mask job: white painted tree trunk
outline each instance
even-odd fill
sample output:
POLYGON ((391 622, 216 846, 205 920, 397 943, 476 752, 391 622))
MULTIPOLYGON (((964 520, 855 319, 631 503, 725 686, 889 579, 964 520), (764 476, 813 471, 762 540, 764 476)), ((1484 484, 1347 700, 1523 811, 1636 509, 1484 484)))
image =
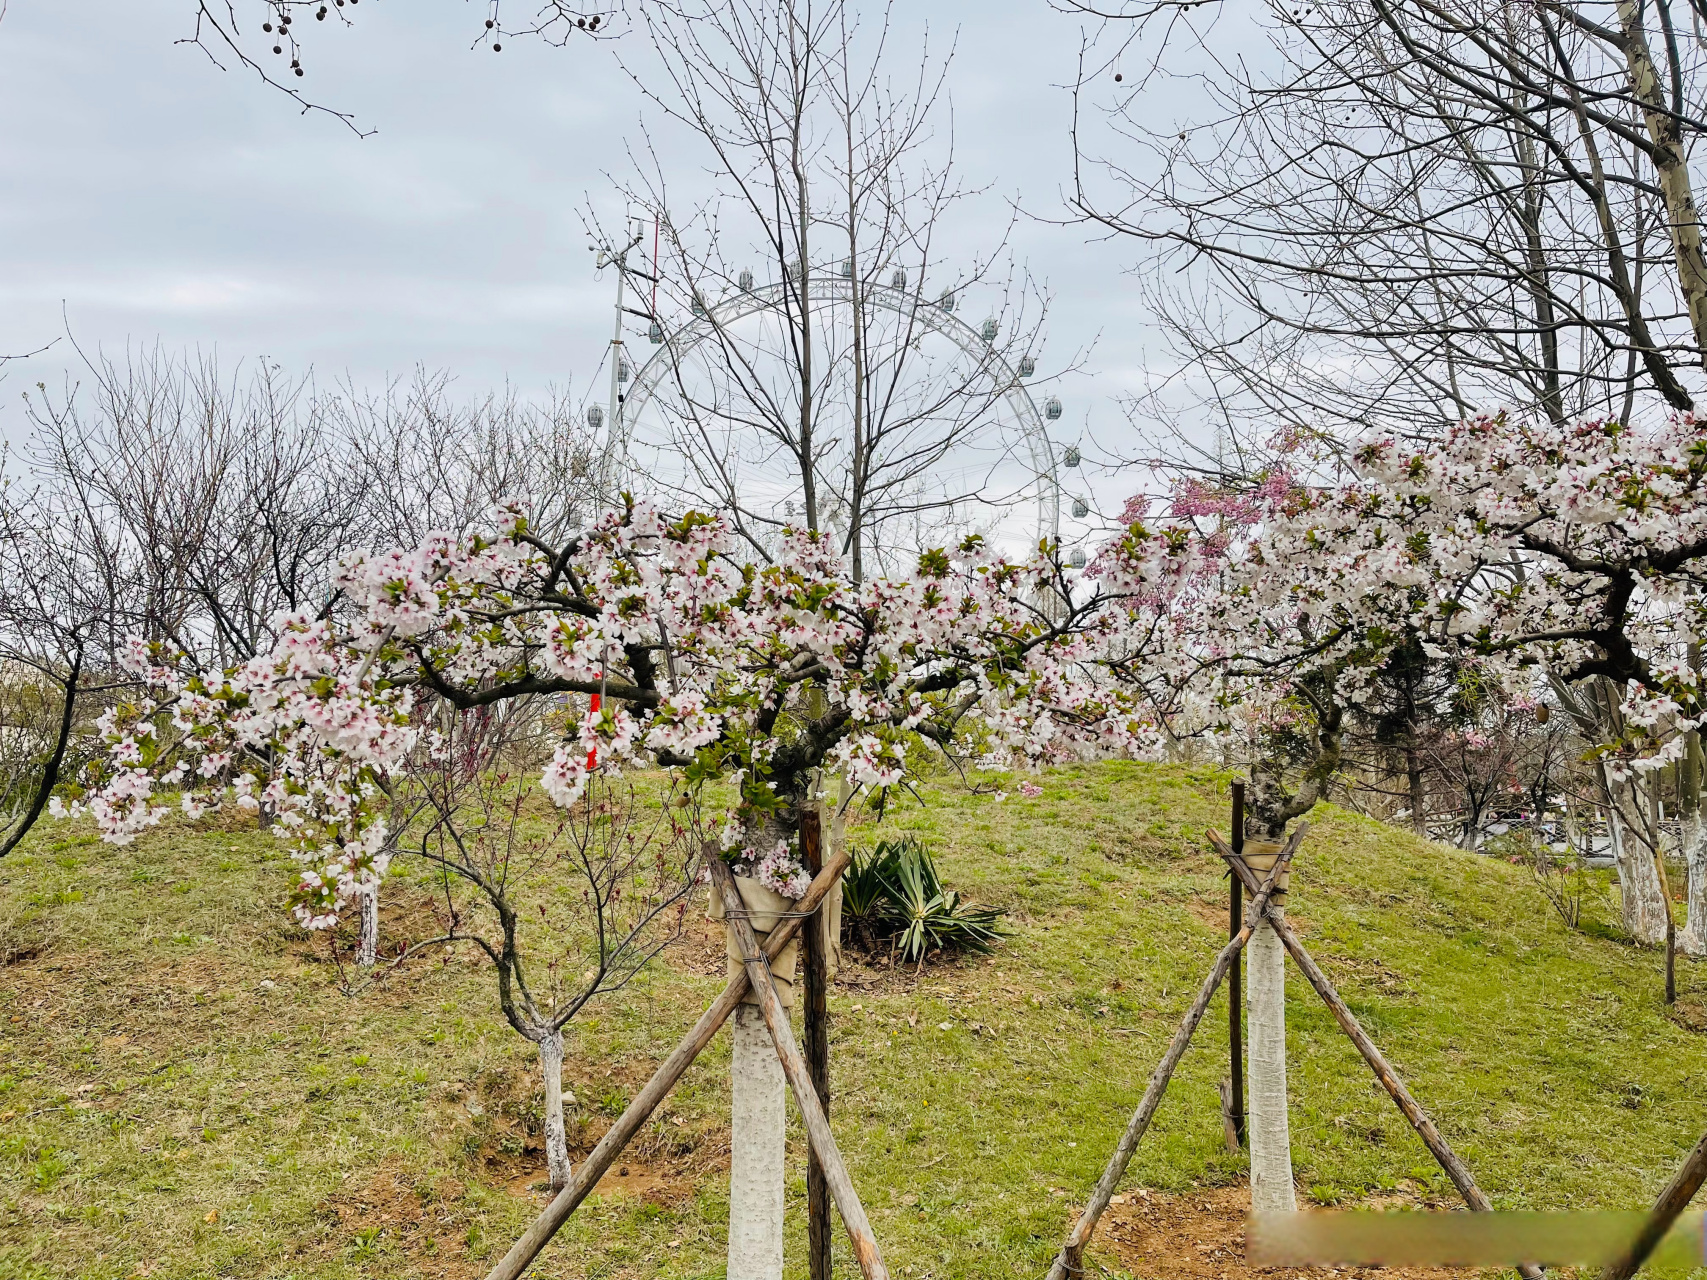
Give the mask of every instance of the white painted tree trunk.
POLYGON ((1685 813, 1682 822, 1682 849, 1687 871, 1687 919, 1685 927, 1678 938, 1678 948, 1686 954, 1694 956, 1707 955, 1707 818, 1699 811, 1685 813))
POLYGON ((568 1153, 561 1083, 564 1049, 561 1031, 555 1031, 539 1042, 539 1053, 544 1085, 545 1107, 545 1147, 550 1180, 553 1190, 560 1190, 567 1185, 573 1173, 568 1153))
POLYGON ((1287 1105, 1284 967, 1285 949, 1274 929, 1265 922, 1256 929, 1247 946, 1248 1133, 1250 1149, 1252 1208, 1255 1213, 1295 1212, 1297 1207, 1293 1182, 1287 1105))
POLYGON ((732 1139, 727 1280, 781 1280, 783 1264, 784 1175, 786 1084, 781 1064, 758 1007, 745 1003, 737 1007, 732 1023, 732 1139))
POLYGON ((357 951, 357 965, 364 968, 374 966, 377 958, 379 919, 379 885, 376 880, 372 885, 360 888, 360 929, 357 951))
POLYGON ((1613 785, 1614 802, 1609 811, 1609 824, 1620 887, 1623 929, 1633 940, 1646 945, 1662 945, 1665 940, 1668 909, 1653 851, 1640 834, 1644 820, 1640 811, 1643 798, 1635 785, 1627 782, 1613 785))

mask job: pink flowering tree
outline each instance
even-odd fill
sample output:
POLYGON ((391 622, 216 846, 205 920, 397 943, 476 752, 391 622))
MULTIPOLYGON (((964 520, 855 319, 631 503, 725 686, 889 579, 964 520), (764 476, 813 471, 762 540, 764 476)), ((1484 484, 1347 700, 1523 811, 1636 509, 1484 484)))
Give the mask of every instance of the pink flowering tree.
POLYGON ((292 910, 307 929, 327 929, 384 876, 402 835, 391 823, 401 781, 443 747, 441 722, 529 700, 553 707, 564 722, 536 778, 553 805, 570 812, 593 779, 641 766, 669 768, 690 791, 715 778, 732 784, 733 803, 711 822, 724 858, 779 892, 797 898, 807 882, 793 841, 814 770, 831 766, 867 790, 902 783, 923 751, 972 749, 1008 765, 1143 750, 1156 740, 1149 707, 1117 673, 1142 669, 1161 634, 1155 620, 1190 569, 1183 530, 1133 526, 1100 556, 1096 577, 1082 579, 1048 554, 1017 564, 987 553, 978 540, 924 553, 907 579, 855 582, 826 537, 788 532, 773 563, 743 561, 727 525, 713 514, 672 519, 634 503, 566 540, 539 537, 520 505, 501 508, 488 531, 347 558, 340 573, 341 610, 285 617, 274 647, 229 670, 209 675, 164 645, 132 644, 125 659, 147 694, 111 710, 100 723, 110 747, 105 774, 85 802, 106 838, 123 843, 163 819, 169 796, 190 817, 224 804, 260 811, 299 860, 292 910))
POLYGON ((867 789, 896 785, 922 742, 952 750, 973 725, 999 758, 1029 763, 1146 745, 1151 729, 1140 702, 1101 673, 1143 660, 1131 619, 1151 614, 1182 574, 1170 532, 1136 531, 1113 543, 1094 582, 1081 585, 1048 556, 1020 566, 984 554, 975 539, 955 552, 925 552, 913 578, 853 583, 824 537, 790 533, 777 562, 759 566, 736 558, 728 529, 715 517, 691 514, 676 522, 638 505, 559 545, 536 539, 519 508, 506 509, 493 532, 347 560, 339 583, 352 606, 346 618, 301 614, 287 621, 275 649, 212 678, 180 665, 172 652, 135 644, 127 658, 152 695, 114 709, 101 724, 111 745, 109 774, 87 804, 107 838, 123 842, 163 817, 162 790, 172 789, 192 816, 213 803, 266 808, 304 862, 293 909, 310 929, 335 924, 356 884, 384 873, 388 830, 380 786, 418 743, 429 703, 465 712, 522 697, 599 698, 596 711, 582 703, 539 780, 559 807, 574 803, 593 772, 645 763, 680 769, 689 781, 733 778, 738 798, 722 830, 729 858, 798 889, 798 868, 773 858, 812 770, 831 763, 867 789))
MULTIPOLYGON (((1437 445, 1420 449, 1391 439, 1369 443, 1356 455, 1359 468, 1401 519, 1416 562, 1432 579, 1430 624, 1440 636, 1497 659, 1544 672, 1565 690, 1597 684, 1605 696, 1569 699, 1568 705, 1604 708, 1586 727, 1608 792, 1626 932, 1645 943, 1664 941, 1670 917, 1654 849, 1636 836, 1646 826, 1640 785, 1683 756, 1707 713, 1697 666, 1688 660, 1703 632, 1702 584, 1707 575, 1707 427, 1682 414, 1650 430, 1597 419, 1564 425, 1516 423, 1503 416, 1468 419, 1437 445)), ((1691 915, 1707 910, 1707 846, 1698 825, 1684 852, 1691 866, 1691 915)))
MULTIPOLYGON (((1216 681, 1219 702, 1267 730, 1283 721, 1289 700, 1309 713, 1299 730, 1322 761, 1332 761, 1335 715, 1372 697, 1381 667, 1400 644, 1417 643, 1431 656, 1475 659, 1481 680, 1517 709, 1533 704, 1548 684, 1567 693, 1592 685, 1611 691, 1605 714, 1587 729, 1617 811, 1637 808, 1636 783, 1679 758, 1707 715, 1698 673, 1688 656, 1703 630, 1702 581, 1707 572, 1707 429, 1686 414, 1650 430, 1602 421, 1524 424, 1499 416, 1465 420, 1435 443, 1373 440, 1352 455, 1358 475, 1347 483, 1296 492, 1252 521, 1195 591, 1186 645, 1216 681)), ((1619 854, 1625 928, 1639 941, 1660 941, 1668 914, 1652 852, 1626 840, 1619 854)), ((1308 797, 1309 780, 1290 806, 1308 797)))
POLYGON ((1190 522, 1191 573, 1161 620, 1168 633, 1157 643, 1166 660, 1148 663, 1146 699, 1184 732, 1206 730, 1229 735, 1251 762, 1247 832, 1264 839, 1280 839, 1291 821, 1307 812, 1325 795, 1343 764, 1347 716, 1385 711, 1390 668, 1416 644, 1410 620, 1413 590, 1383 575, 1365 547, 1324 543, 1315 529, 1332 491, 1308 488, 1286 469, 1276 468, 1245 489, 1218 489, 1193 478, 1177 486, 1167 506, 1172 519, 1190 522))

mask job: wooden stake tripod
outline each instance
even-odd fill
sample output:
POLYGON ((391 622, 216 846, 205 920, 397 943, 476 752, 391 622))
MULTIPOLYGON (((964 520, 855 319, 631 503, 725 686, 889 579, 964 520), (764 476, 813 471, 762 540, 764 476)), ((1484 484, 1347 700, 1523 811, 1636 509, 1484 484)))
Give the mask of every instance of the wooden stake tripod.
MULTIPOLYGON (((1090 1199, 1051 1268, 1048 1280, 1066 1280, 1083 1274, 1083 1252, 1154 1115, 1174 1071, 1234 957, 1245 946, 1259 921, 1266 917, 1286 949, 1395 1102, 1474 1211, 1489 1212, 1492 1207, 1468 1171, 1355 1018, 1284 918, 1268 911, 1268 899, 1277 875, 1290 861, 1308 825, 1300 823, 1263 882, 1215 831, 1207 832, 1209 841, 1253 897, 1242 928, 1217 958, 1167 1050, 1090 1199)), ((1527 1264, 1519 1269, 1527 1280, 1542 1280, 1543 1271, 1527 1264)))
MULTIPOLYGON (((836 1144, 770 976, 768 961, 780 954, 827 897, 852 859, 841 851, 816 876, 794 915, 780 921, 759 947, 728 868, 714 852, 708 858, 712 878, 742 952, 744 966, 640 1091, 563 1189, 485 1279, 517 1280, 593 1188, 750 990, 757 992, 764 1019, 804 1118, 808 1137, 867 1280, 888 1280, 881 1254, 836 1144)), ((1266 917, 1290 955, 1473 1210, 1487 1212, 1492 1208, 1469 1172, 1374 1045, 1284 918, 1269 914, 1268 903, 1278 876, 1288 867, 1308 826, 1300 824, 1262 881, 1214 831, 1208 839, 1252 897, 1240 929, 1218 955, 1168 1047, 1090 1199, 1050 1270, 1050 1280, 1083 1275, 1083 1253, 1160 1104, 1176 1067, 1231 964, 1266 917)), ((1603 1273, 1603 1280, 1628 1280, 1707 1178, 1707 1139, 1703 1138, 1657 1201, 1643 1231, 1618 1263, 1603 1273)), ((1539 1267, 1520 1267, 1527 1280, 1544 1280, 1539 1267)))

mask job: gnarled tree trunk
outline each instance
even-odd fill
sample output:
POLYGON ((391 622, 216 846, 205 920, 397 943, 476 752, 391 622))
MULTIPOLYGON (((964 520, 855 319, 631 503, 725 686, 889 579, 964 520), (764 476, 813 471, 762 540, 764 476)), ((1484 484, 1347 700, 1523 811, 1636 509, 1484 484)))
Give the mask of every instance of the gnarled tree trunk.
POLYGON ((544 1085, 545 1111, 545 1146, 549 1175, 553 1191, 560 1190, 568 1184, 573 1173, 568 1151, 562 1092, 562 1074, 564 1047, 561 1030, 553 1030, 539 1040, 539 1053, 544 1085))
POLYGON ((379 922, 379 882, 360 888, 360 930, 357 948, 357 963, 360 967, 371 968, 376 962, 377 957, 379 922))

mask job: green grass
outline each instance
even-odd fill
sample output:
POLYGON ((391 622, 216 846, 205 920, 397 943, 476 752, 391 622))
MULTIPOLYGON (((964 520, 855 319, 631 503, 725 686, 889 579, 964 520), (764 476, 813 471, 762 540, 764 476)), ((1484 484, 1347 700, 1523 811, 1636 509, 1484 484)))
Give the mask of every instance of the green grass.
MULTIPOLYGON (((51 824, 0 868, 0 1032, 0 1277, 479 1277, 537 1210, 525 1182, 540 1175, 534 1054, 498 1017, 490 972, 468 951, 416 960, 364 997, 341 996, 322 948, 290 926, 281 908, 290 866, 270 838, 253 832, 169 827, 120 850, 97 844, 83 826, 51 824)), ((1038 1275, 1103 1162, 1224 932, 1226 885, 1200 838, 1204 825, 1225 827, 1226 778, 1203 768, 1104 765, 1051 772, 1040 798, 997 801, 942 784, 883 824, 928 837, 952 886, 1007 909, 1015 935, 993 955, 833 993, 834 1123, 894 1273, 922 1278, 1038 1275)), ((1292 916, 1361 1019, 1499 1207, 1633 1207, 1654 1193, 1700 1133, 1707 1039, 1666 1015, 1656 955, 1561 926, 1519 866, 1449 850, 1343 812, 1321 809, 1293 876, 1292 916)), ((652 1193, 595 1197, 574 1217, 533 1274, 594 1277, 719 1276, 726 1203, 726 1042, 721 1038, 637 1143, 632 1176, 652 1193)), ((1292 1121, 1298 1182, 1325 1203, 1401 1187, 1450 1204, 1450 1187, 1306 985, 1294 975, 1289 997, 1292 1121)), ((572 1130, 596 1135, 719 986, 708 964, 670 961, 574 1027, 566 1083, 576 1097, 572 1130)), ((1225 1069, 1225 1012, 1219 998, 1132 1168, 1131 1184, 1173 1190, 1240 1179, 1243 1161, 1222 1151, 1215 1083, 1225 1069)), ((406 868, 387 892, 387 935, 429 932, 406 868)), ((1683 966, 1684 997, 1698 1012, 1707 975, 1683 966)), ((798 1131, 793 1133, 795 1208, 804 1195, 798 1131)), ((1604 895, 1591 895, 1595 923, 1610 918, 1604 895)), ((796 1212, 790 1275, 804 1251, 796 1212)))

